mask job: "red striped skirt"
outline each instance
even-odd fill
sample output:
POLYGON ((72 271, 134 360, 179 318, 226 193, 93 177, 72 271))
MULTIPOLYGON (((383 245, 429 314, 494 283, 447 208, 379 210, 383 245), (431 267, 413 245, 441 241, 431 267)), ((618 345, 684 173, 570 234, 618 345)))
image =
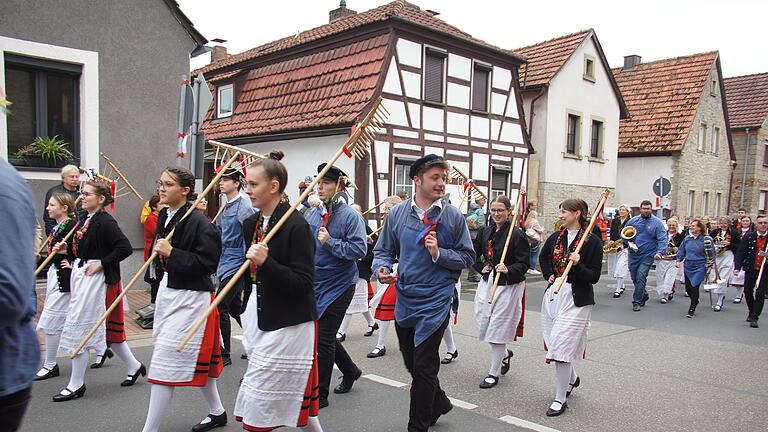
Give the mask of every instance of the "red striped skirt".
MULTIPOLYGON (((111 312, 106 321, 106 339, 107 343, 120 343, 126 341, 126 336, 124 324, 124 317, 123 302, 121 298, 120 304, 111 312)), ((122 290, 122 284, 120 280, 117 284, 107 285, 106 289, 105 300, 106 308, 109 308, 121 292, 122 290)))
POLYGON ((390 321, 395 319, 395 307, 397 299, 396 289, 394 284, 387 285, 387 287, 385 292, 382 297, 380 302, 375 310, 374 317, 382 321, 390 321))

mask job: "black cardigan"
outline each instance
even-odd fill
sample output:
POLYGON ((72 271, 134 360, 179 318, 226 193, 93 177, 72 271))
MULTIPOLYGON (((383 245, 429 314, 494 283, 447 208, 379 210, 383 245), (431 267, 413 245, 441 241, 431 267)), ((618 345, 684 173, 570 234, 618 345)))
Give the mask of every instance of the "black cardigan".
MULTIPOLYGON (((373 259, 373 249, 375 245, 379 235, 373 235, 371 238, 372 242, 367 244, 367 252, 365 256, 357 261, 357 266, 359 275, 359 279, 360 278, 370 282, 372 275, 372 270, 371 270, 373 259)), ((370 235, 374 231, 366 224, 365 226, 367 235, 370 235)))
MULTIPOLYGON (((573 266, 566 281, 572 284, 572 292, 575 305, 579 307, 595 304, 593 287, 599 280, 601 275, 603 251, 601 240, 592 233, 588 238, 581 250, 579 263, 573 266)), ((545 280, 554 274, 553 256, 555 244, 560 233, 560 231, 551 234, 542 248, 540 256, 540 264, 542 273, 545 280)), ((562 243, 565 251, 567 248, 567 233, 563 233, 562 243)))
POLYGON ((610 241, 614 241, 619 239, 621 231, 626 224, 631 218, 631 216, 628 216, 624 223, 621 222, 621 218, 618 216, 612 219, 610 229, 610 241))
MULTIPOLYGON (((315 253, 315 241, 309 226, 303 216, 297 212, 293 212, 268 244, 268 257, 258 269, 256 283, 251 283, 250 267, 243 277, 247 279, 243 304, 247 306, 249 297, 255 284, 258 303, 258 325, 261 330, 271 331, 318 319, 315 294, 313 287, 315 267, 314 261, 315 253)), ((246 247, 250 247, 258 219, 261 213, 257 212, 242 223, 246 247)), ((280 203, 267 223, 270 230, 290 207, 287 203, 280 203)))
MULTIPOLYGON (((77 249, 77 257, 84 261, 81 264, 90 259, 99 259, 104 269, 106 285, 112 285, 117 283, 121 280, 119 263, 132 254, 133 250, 130 242, 120 229, 117 222, 112 215, 105 211, 100 211, 92 216, 88 230, 84 234, 83 238, 79 241, 77 249)), ((87 214, 80 218, 80 225, 78 229, 82 228, 88 216, 87 214)), ((69 241, 74 243, 74 237, 69 241)))
MULTIPOLYGON (((57 277, 59 284, 59 292, 70 292, 70 284, 71 268, 62 268, 61 265, 62 261, 66 259, 73 265, 75 257, 72 247, 72 241, 68 241, 65 253, 58 254, 52 259, 51 264, 54 265, 57 270, 57 277)), ((72 229, 76 223, 76 219, 72 218, 56 236, 50 241, 49 246, 51 247, 62 240, 72 229)))
POLYGON ((748 272, 756 271, 754 268, 755 259, 757 248, 757 241, 758 235, 756 231, 752 231, 745 234, 735 255, 734 262, 734 269, 739 270, 744 270, 748 272))
MULTIPOLYGON (((178 221, 186 212, 191 204, 187 203, 174 214, 169 224, 165 227, 169 208, 162 209, 159 214, 154 244, 158 238, 165 238, 175 226, 175 230, 171 240, 172 250, 169 256, 165 258, 165 265, 168 272, 167 286, 170 288, 213 292, 214 288, 210 275, 216 272, 221 253, 221 239, 217 230, 201 212, 193 211, 187 218, 180 222, 178 221)), ((163 271, 159 255, 154 264, 157 274, 157 280, 161 279, 163 271)))
MULTIPOLYGON (((731 241, 730 245, 725 247, 725 250, 730 250, 735 253, 738 249, 741 242, 741 237, 738 229, 732 228, 734 227, 729 227, 728 233, 729 233, 731 237, 731 241)), ((720 235, 721 229, 717 228, 711 232, 710 231, 710 235, 713 239, 720 235)))
MULTIPOLYGON (((474 243, 476 258, 473 268, 482 276, 483 280, 487 281, 490 273, 483 274, 482 271, 486 264, 490 264, 494 267, 499 264, 511 223, 507 221, 498 232, 495 223, 489 226, 483 227, 478 233, 474 243), (487 243, 490 239, 492 243, 493 259, 489 258, 487 252, 487 243)), ((508 271, 507 275, 501 274, 499 280, 499 286, 516 284, 525 280, 525 275, 529 267, 530 255, 530 245, 525 234, 520 229, 514 229, 505 260, 508 271)))

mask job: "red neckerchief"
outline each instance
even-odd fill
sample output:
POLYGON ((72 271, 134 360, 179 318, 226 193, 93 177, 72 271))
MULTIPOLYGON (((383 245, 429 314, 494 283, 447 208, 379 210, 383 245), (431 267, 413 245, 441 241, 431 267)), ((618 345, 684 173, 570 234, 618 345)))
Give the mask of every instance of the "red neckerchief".
POLYGON ((760 255, 760 251, 761 252, 765 250, 766 241, 768 240, 768 234, 764 236, 757 235, 756 242, 756 246, 755 261, 754 270, 759 271, 763 261, 764 257, 760 255))
POLYGON ((564 235, 567 235, 567 229, 563 229, 558 236, 554 250, 553 257, 553 268, 555 277, 559 277, 562 276, 567 266, 567 262, 570 255, 575 249, 583 235, 584 230, 580 229, 572 243, 568 247, 565 251, 562 245, 562 239, 564 235))
POLYGON ((424 244, 426 236, 437 229, 438 221, 433 222, 429 220, 427 215, 428 211, 425 211, 424 214, 422 222, 428 226, 428 227, 424 232, 422 237, 420 238, 419 243, 424 244))
MULTIPOLYGON (((251 244, 252 245, 256 244, 262 241, 266 236, 269 230, 269 223, 266 229, 263 228, 264 222, 263 213, 260 213, 259 217, 257 220, 251 244)), ((251 277, 252 281, 256 283, 257 277, 257 270, 258 266, 252 261, 250 263, 251 277)))
POLYGON ((61 223, 56 226, 51 232, 46 241, 48 245, 47 249, 49 255, 52 254, 52 250, 54 246, 55 240, 58 236, 72 219, 68 217, 61 223))
POLYGON ((329 210, 322 216, 322 220, 321 227, 326 227, 328 224, 330 220, 330 218, 333 213, 333 211, 329 210))

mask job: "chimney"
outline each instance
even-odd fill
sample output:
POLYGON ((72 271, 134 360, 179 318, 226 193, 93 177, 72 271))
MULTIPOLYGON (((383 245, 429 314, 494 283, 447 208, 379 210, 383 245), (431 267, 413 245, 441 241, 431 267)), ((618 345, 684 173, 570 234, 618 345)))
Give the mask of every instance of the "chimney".
POLYGON ((641 56, 637 55, 627 55, 629 56, 624 56, 624 64, 622 70, 623 71, 630 71, 634 69, 635 67, 641 63, 641 56))
POLYGON ((329 12, 329 23, 332 23, 341 19, 357 14, 357 12, 351 9, 347 9, 345 0, 341 0, 338 8, 329 12))
POLYGON ((211 52, 211 63, 227 58, 228 56, 226 47, 219 45, 215 45, 217 46, 214 46, 211 52))

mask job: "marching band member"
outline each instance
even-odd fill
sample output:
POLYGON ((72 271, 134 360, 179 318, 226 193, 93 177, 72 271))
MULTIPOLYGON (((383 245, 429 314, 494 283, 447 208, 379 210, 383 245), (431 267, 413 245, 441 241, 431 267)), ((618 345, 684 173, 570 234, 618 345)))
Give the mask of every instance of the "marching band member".
MULTIPOLYGON (((82 209, 88 213, 78 221, 78 228, 71 240, 75 257, 70 280, 70 296, 69 310, 62 331, 59 350, 72 354, 106 310, 106 303, 111 304, 121 289, 119 263, 132 254, 131 244, 120 229, 117 222, 103 207, 114 202, 110 187, 107 183, 90 181, 83 186, 81 193, 82 209)), ((111 313, 106 322, 101 324, 85 346, 72 361, 72 370, 68 385, 52 398, 56 402, 72 400, 83 396, 86 389, 84 378, 90 349, 103 354, 106 350, 106 342, 110 343, 111 348, 127 366, 127 376, 120 386, 132 386, 140 375, 146 375, 146 369, 133 355, 125 340, 122 303, 111 313)), ((58 242, 51 252, 57 254, 66 251, 67 243, 58 242)))
POLYGON ((677 277, 678 269, 675 263, 675 256, 685 237, 683 234, 678 232, 678 220, 669 218, 666 222, 668 241, 667 253, 663 255, 661 260, 656 261, 656 275, 657 281, 656 286, 660 299, 660 303, 665 304, 673 299, 675 284, 677 277))
POLYGON ((717 289, 713 290, 717 295, 717 300, 712 309, 716 312, 721 311, 724 305, 725 298, 730 279, 733 277, 732 272, 734 265, 734 251, 738 250, 740 239, 737 229, 732 228, 730 218, 724 217, 719 219, 717 227, 709 233, 714 240, 717 249, 716 256, 716 262, 717 266, 712 266, 709 276, 710 280, 717 280, 718 276, 722 281, 717 283, 717 289))
MULTIPOLYGON (((695 317, 695 310, 699 302, 699 287, 704 280, 707 270, 707 266, 705 248, 709 248, 705 243, 705 234, 706 226, 700 219, 693 219, 688 227, 690 234, 683 241, 677 252, 676 261, 677 259, 676 267, 684 266, 685 272, 685 286, 686 292, 690 298, 690 306, 686 317, 691 318, 695 317)), ((710 252, 714 254, 714 249, 710 252)))
MULTIPOLYGON (((739 304, 743 301, 744 295, 745 272, 739 272, 737 275, 735 271, 729 279, 729 285, 736 287, 737 292, 733 300, 733 304, 739 304)), ((740 239, 742 239, 750 232, 754 232, 754 225, 751 220, 751 217, 744 212, 744 216, 740 218, 738 224, 736 224, 738 234, 740 239)), ((738 248, 734 248, 734 252, 738 251, 738 248)), ((735 263, 734 268, 735 270, 735 263)))
MULTIPOLYGON (((616 278, 616 289, 613 298, 619 298, 625 290, 625 284, 624 279, 629 273, 628 261, 629 259, 629 249, 620 246, 616 253, 609 254, 607 259, 608 265, 608 275, 616 278)), ((621 239, 621 231, 626 225, 630 218, 630 210, 629 206, 625 204, 621 204, 618 208, 618 215, 612 220, 610 228, 610 240, 615 242, 621 239)))
MULTIPOLYGON (((61 251, 52 261, 47 273, 47 285, 45 302, 36 329, 43 332, 45 336, 45 360, 43 366, 37 373, 35 379, 37 381, 59 376, 60 372, 56 359, 61 333, 69 310, 70 294, 70 278, 72 267, 75 257, 70 244, 65 251, 61 251)), ((48 252, 52 254, 53 247, 65 237, 75 225, 75 201, 69 194, 59 192, 52 195, 49 200, 46 209, 48 216, 56 222, 48 238, 48 252)))
POLYGON ((247 172, 247 193, 254 207, 260 210, 243 223, 245 241, 250 245, 246 256, 251 263, 250 274, 244 277, 251 286, 246 288, 245 307, 243 314, 243 342, 247 350, 248 366, 239 390, 235 406, 235 418, 243 423, 245 431, 270 431, 281 426, 299 427, 306 431, 322 432, 318 418, 317 311, 313 284, 315 269, 315 240, 308 224, 299 212, 293 212, 267 245, 261 241, 289 209, 291 205, 280 201, 289 175, 280 160, 284 153, 274 150, 267 159, 257 161, 247 172))
POLYGON ((668 244, 666 229, 661 219, 652 214, 652 203, 645 199, 640 205, 641 214, 630 219, 625 226, 635 226, 636 234, 632 242, 629 242, 629 265, 630 275, 635 287, 633 295, 633 311, 640 311, 649 298, 646 289, 647 276, 654 261, 658 261, 665 252, 668 244))
POLYGON ((542 301, 541 325, 546 351, 546 363, 555 362, 556 389, 554 400, 546 412, 546 416, 559 416, 567 409, 566 399, 581 382, 572 364, 579 356, 584 356, 593 305, 595 304, 593 287, 599 280, 601 273, 603 251, 600 239, 592 233, 585 233, 588 223, 588 206, 582 199, 567 199, 560 204, 560 217, 563 229, 554 233, 547 239, 540 256, 540 263, 543 275, 549 283, 542 301), (572 268, 558 294, 554 291, 567 266, 568 261, 573 262, 572 268), (579 254, 573 253, 580 240, 585 235, 589 235, 579 254))
POLYGON ((374 261, 372 269, 383 284, 396 284, 397 302, 395 308, 395 326, 404 363, 412 378, 408 427, 408 432, 425 431, 452 408, 451 402, 440 387, 438 376, 440 366, 439 353, 441 339, 450 318, 450 311, 455 298, 456 283, 463 269, 473 265, 475 255, 466 222, 458 209, 443 201, 449 166, 442 157, 430 153, 412 163, 408 174, 415 184, 414 198, 392 209, 374 250, 374 261), (398 275, 392 274, 395 258, 399 258, 398 275))
MULTIPOLYGON (((342 381, 333 391, 338 394, 349 392, 357 379, 361 376, 362 372, 336 338, 336 334, 354 295, 358 274, 356 261, 365 256, 367 249, 365 226, 362 216, 341 200, 336 200, 335 193, 344 190, 348 176, 341 170, 333 165, 319 182, 317 193, 323 204, 309 211, 305 216, 316 239, 315 252, 315 275, 314 288, 317 301, 318 317, 318 363, 320 408, 327 406, 331 376, 334 362, 343 374, 342 381)), ((325 162, 317 167, 318 174, 326 166, 325 162)))
MULTIPOLYGON (((373 246, 378 236, 372 235, 373 231, 366 222, 365 226, 367 237, 367 254, 362 258, 357 260, 358 278, 355 288, 355 292, 337 333, 336 337, 339 342, 343 342, 346 337, 346 332, 352 319, 352 315, 360 312, 367 321, 368 329, 363 336, 371 336, 379 327, 375 322, 373 316, 370 311, 369 302, 373 296, 373 292, 370 280, 372 273, 370 269, 373 258, 373 246)), ((357 204, 353 204, 349 206, 362 215, 362 208, 357 204)))
POLYGON ((497 196, 490 205, 490 211, 493 224, 485 227, 478 234, 475 244, 476 258, 474 268, 483 276, 475 294, 475 322, 479 339, 490 344, 491 352, 491 362, 488 374, 480 384, 480 388, 492 388, 498 383, 500 375, 505 375, 510 367, 510 360, 513 354, 506 346, 521 336, 524 316, 525 276, 530 264, 530 246, 522 231, 512 226, 509 217, 513 209, 509 199, 504 196, 497 196), (489 304, 490 293, 497 273, 501 274, 493 303, 489 304), (500 261, 510 228, 513 231, 505 261, 500 261))
POLYGON ((766 255, 766 244, 768 240, 768 215, 759 215, 756 219, 756 230, 748 233, 743 237, 735 259, 734 268, 734 276, 738 276, 743 270, 745 274, 745 281, 744 290, 749 312, 747 320, 752 328, 758 328, 758 320, 763 308, 768 277, 768 270, 764 269, 759 282, 758 277, 766 255))
MULTIPOLYGON (((243 238, 243 221, 253 214, 254 210, 250 203, 240 193, 244 185, 243 175, 240 167, 229 167, 220 180, 219 187, 222 194, 226 195, 227 201, 216 223, 221 235, 222 253, 216 274, 220 282, 219 287, 223 289, 244 261, 245 249, 243 238)), ((231 317, 242 327, 240 319, 241 299, 245 279, 241 277, 218 305, 223 346, 221 351, 223 367, 231 364, 231 317)))
POLYGON ((194 190, 195 178, 189 170, 179 167, 169 167, 160 175, 159 190, 162 204, 168 205, 159 214, 154 250, 159 254, 150 269, 161 280, 157 294, 153 333, 154 348, 147 381, 152 382, 148 412, 143 432, 153 432, 158 430, 172 399, 175 386, 198 386, 209 407, 209 415, 191 429, 196 432, 205 431, 227 424, 227 416, 218 394, 217 381, 222 369, 218 310, 214 310, 205 323, 179 353, 176 348, 214 299, 214 290, 211 275, 216 271, 221 253, 221 239, 216 229, 202 212, 193 211, 184 220, 180 220, 190 207, 195 196, 194 190), (175 228, 172 243, 165 238, 175 228))

